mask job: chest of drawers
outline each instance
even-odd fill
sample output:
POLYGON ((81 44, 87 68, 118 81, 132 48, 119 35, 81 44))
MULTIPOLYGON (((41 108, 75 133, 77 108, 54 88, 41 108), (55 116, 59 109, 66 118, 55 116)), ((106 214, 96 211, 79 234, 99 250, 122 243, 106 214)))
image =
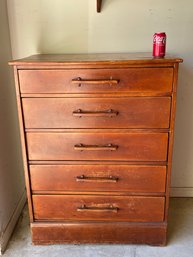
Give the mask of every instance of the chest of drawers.
POLYGON ((90 55, 38 55, 11 62, 14 67, 16 89, 26 183, 33 243, 38 244, 65 243, 145 243, 155 245, 165 245, 166 239, 167 223, 174 126, 178 65, 182 60, 178 58, 153 59, 147 54, 94 54, 90 55))

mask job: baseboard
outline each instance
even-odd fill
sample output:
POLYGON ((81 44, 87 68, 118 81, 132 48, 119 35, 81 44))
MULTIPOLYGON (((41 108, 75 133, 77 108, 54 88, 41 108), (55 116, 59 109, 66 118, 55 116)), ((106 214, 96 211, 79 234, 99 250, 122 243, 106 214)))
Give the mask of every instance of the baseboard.
POLYGON ((193 187, 184 187, 186 188, 180 187, 172 187, 171 190, 170 196, 173 197, 193 197, 193 187))
POLYGON ((6 227, 1 236, 0 241, 0 255, 2 255, 5 250, 9 240, 12 234, 19 217, 26 202, 26 190, 24 190, 20 199, 18 202, 17 206, 13 212, 13 213, 6 227))

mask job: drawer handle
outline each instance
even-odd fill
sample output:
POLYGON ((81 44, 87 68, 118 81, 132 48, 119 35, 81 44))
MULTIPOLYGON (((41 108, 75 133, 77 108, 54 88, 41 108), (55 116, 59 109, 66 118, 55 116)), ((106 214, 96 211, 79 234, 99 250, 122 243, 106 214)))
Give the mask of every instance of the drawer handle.
POLYGON ((96 80, 87 80, 81 79, 79 76, 78 78, 72 79, 71 83, 74 84, 78 84, 78 86, 81 86, 83 84, 89 84, 100 85, 109 84, 110 86, 115 85, 117 85, 119 82, 120 81, 116 79, 112 79, 96 80))
POLYGON ((84 151, 115 151, 119 148, 117 147, 119 146, 111 144, 103 145, 88 145, 80 144, 76 144, 75 146, 74 144, 74 148, 75 150, 84 151))
POLYGON ((114 176, 100 177, 90 177, 83 175, 79 176, 77 176, 76 179, 76 181, 81 182, 107 182, 114 183, 118 182, 118 180, 119 178, 114 176))
POLYGON ((84 111, 80 109, 73 111, 73 116, 81 118, 79 117, 114 117, 118 115, 118 111, 117 111, 110 109, 103 111, 84 111))
POLYGON ((117 213, 119 209, 118 207, 114 207, 113 205, 110 205, 106 207, 97 207, 87 206, 83 204, 83 205, 77 208, 77 211, 87 211, 102 212, 113 212, 117 213))

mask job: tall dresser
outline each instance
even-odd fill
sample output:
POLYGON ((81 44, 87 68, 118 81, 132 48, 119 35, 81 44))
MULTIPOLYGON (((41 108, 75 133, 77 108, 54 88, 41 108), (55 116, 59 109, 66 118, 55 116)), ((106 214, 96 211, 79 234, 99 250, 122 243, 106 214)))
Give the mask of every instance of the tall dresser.
POLYGON ((178 66, 182 59, 170 57, 162 59, 153 59, 150 54, 101 54, 59 55, 36 55, 23 59, 10 62, 14 67, 16 90, 26 184, 33 244, 72 243, 143 243, 155 245, 165 245, 166 241, 173 142, 178 66))

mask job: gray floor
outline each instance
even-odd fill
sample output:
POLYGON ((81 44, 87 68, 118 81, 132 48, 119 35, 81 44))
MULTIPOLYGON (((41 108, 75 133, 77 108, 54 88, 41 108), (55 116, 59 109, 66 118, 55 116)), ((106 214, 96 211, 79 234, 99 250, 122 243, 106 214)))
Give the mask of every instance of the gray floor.
POLYGON ((54 257, 60 256, 77 257, 148 257, 193 257, 193 198, 172 198, 170 204, 169 226, 168 241, 168 245, 165 247, 156 247, 141 245, 70 245, 39 246, 33 246, 31 243, 29 226, 29 222, 27 208, 25 208, 16 228, 11 240, 5 253, 4 252, 4 257, 33 257, 37 256, 54 257))

